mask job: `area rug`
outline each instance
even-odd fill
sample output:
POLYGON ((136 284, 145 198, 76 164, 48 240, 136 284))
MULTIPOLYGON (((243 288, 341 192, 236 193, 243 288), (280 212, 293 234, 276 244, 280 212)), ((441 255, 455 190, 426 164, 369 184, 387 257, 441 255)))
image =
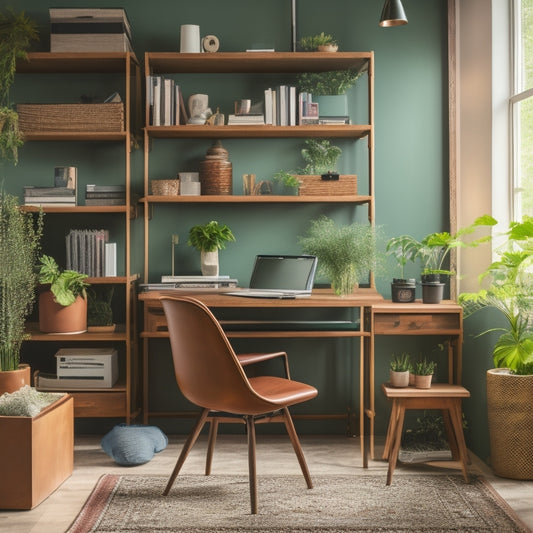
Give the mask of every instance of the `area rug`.
POLYGON ((472 476, 471 484, 466 484, 461 476, 449 475, 405 474, 394 478, 392 485, 387 487, 383 475, 313 476, 314 488, 308 491, 302 476, 260 476, 258 480, 258 515, 250 515, 248 478, 244 476, 179 476, 167 497, 161 495, 169 478, 159 477, 104 475, 99 481, 84 507, 67 533, 83 533, 148 532, 152 533, 237 532, 345 533, 350 532, 463 532, 526 533, 530 530, 521 524, 508 506, 482 477, 472 476))

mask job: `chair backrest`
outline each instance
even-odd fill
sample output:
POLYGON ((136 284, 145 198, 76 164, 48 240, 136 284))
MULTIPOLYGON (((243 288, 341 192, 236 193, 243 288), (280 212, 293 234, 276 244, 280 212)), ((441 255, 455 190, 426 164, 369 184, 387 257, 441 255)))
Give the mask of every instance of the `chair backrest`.
POLYGON ((215 410, 241 414, 257 414, 272 411, 274 406, 254 392, 225 334, 217 320, 204 304, 190 297, 165 297, 161 301, 167 320, 176 380, 181 391, 188 400, 199 406, 215 410))

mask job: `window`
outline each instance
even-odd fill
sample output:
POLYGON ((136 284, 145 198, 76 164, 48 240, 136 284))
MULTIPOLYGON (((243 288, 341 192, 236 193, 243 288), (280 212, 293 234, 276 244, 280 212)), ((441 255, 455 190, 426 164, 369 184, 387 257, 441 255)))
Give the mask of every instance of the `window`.
POLYGON ((512 183, 511 187, 513 212, 511 217, 515 220, 521 220, 523 215, 533 216, 533 0, 515 0, 513 18, 513 89, 510 101, 510 107, 512 130, 511 140, 512 150, 512 183))

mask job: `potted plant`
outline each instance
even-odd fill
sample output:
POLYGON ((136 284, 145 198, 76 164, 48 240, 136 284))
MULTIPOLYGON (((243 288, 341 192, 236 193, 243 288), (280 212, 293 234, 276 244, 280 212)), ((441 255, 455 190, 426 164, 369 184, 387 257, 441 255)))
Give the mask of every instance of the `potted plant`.
POLYGON ((323 32, 317 35, 309 36, 303 36, 299 41, 300 50, 310 52, 316 51, 327 52, 336 52, 338 49, 338 45, 335 39, 330 35, 323 32))
POLYGON ((297 175, 291 173, 286 171, 280 171, 273 175, 273 180, 277 187, 279 194, 284 195, 295 196, 299 196, 299 190, 300 182, 297 175))
POLYGON ((452 249, 460 247, 476 247, 482 243, 490 241, 492 236, 488 235, 466 242, 465 237, 474 233, 476 229, 483 226, 488 227, 493 226, 498 222, 489 215, 483 215, 475 220, 472 224, 460 229, 453 235, 448 232, 438 232, 428 234, 420 241, 409 235, 403 235, 392 240, 391 249, 395 249, 399 255, 413 261, 419 259, 422 267, 421 277, 422 279, 423 303, 438 303, 442 300, 444 285, 441 276, 455 275, 455 272, 445 268, 445 261, 449 256, 452 249))
POLYGON ((24 212, 20 209, 18 197, 11 195, 0 189, 0 380, 15 380, 12 384, 0 386, 0 394, 16 390, 25 384, 30 384, 30 369, 19 370, 21 345, 27 337, 25 330, 25 322, 33 307, 37 282, 36 268, 43 228, 43 214, 41 210, 35 219, 31 213, 24 212))
POLYGON ((487 389, 488 419, 492 467, 497 475, 515 479, 533 479, 533 449, 531 441, 531 430, 533 423, 532 397, 533 393, 533 218, 525 216, 521 222, 511 222, 504 243, 497 249, 498 257, 480 277, 485 287, 476 293, 462 293, 459 298, 466 319, 482 309, 489 308, 496 310, 504 319, 504 325, 485 329, 477 336, 495 332, 499 334, 492 353, 495 368, 487 371, 487 389))
POLYGON ((393 256, 396 260, 401 272, 401 278, 393 278, 391 285, 391 298, 393 302, 400 303, 409 303, 415 301, 416 291, 416 283, 414 278, 405 278, 405 267, 408 261, 414 261, 415 248, 411 246, 411 237, 406 235, 392 238, 387 242, 386 249, 386 254, 393 256))
POLYGON ((416 388, 427 389, 431 387, 432 378, 436 368, 436 364, 434 361, 430 361, 425 358, 419 360, 414 363, 414 385, 416 388))
POLYGON ((321 175, 330 172, 336 171, 337 167, 337 162, 342 152, 341 148, 332 144, 328 139, 318 139, 312 138, 304 140, 307 147, 301 150, 301 154, 304 160, 307 164, 302 170, 302 174, 313 175, 321 175))
POLYGON ((88 275, 71 270, 61 270, 55 260, 51 256, 43 255, 40 259, 39 282, 45 286, 39 295, 39 327, 42 332, 51 333, 80 333, 87 330, 87 297, 86 288, 90 285, 85 281, 88 275))
POLYGON ((393 354, 390 363, 390 385, 394 387, 407 387, 409 384, 409 372, 411 364, 410 359, 410 355, 404 352, 400 354, 393 354))
POLYGON ((18 114, 11 108, 9 100, 9 91, 14 81, 17 60, 27 59, 27 51, 32 41, 38 39, 38 33, 36 23, 27 17, 24 11, 17 13, 10 8, 0 11, 0 153, 3 158, 17 164, 18 160, 18 149, 23 143, 23 137, 18 126, 18 114))
POLYGON ((375 269, 376 261, 376 240, 375 229, 369 224, 354 223, 350 225, 338 225, 332 220, 325 216, 321 217, 311 222, 307 235, 298 239, 305 253, 317 256, 319 272, 329 278, 335 294, 342 295, 352 294, 356 285, 368 276, 369 272, 375 269))
POLYGON ((191 228, 189 232, 189 238, 187 244, 193 247, 201 252, 201 270, 203 275, 218 276, 219 270, 218 251, 225 248, 226 242, 235 241, 235 238, 230 228, 226 224, 221 224, 217 221, 210 221, 208 224, 196 225, 191 228))
POLYGON ((110 285, 105 285, 101 286, 87 287, 87 330, 90 332, 111 332, 115 330, 116 326, 113 321, 112 299, 114 292, 114 286, 110 285))

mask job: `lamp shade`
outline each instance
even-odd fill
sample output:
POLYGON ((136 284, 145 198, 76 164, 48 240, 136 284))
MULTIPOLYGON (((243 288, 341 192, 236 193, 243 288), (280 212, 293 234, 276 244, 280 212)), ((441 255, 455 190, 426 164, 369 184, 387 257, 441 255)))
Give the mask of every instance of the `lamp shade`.
POLYGON ((379 25, 383 27, 387 27, 403 25, 407 24, 407 19, 401 0, 386 0, 382 11, 380 20, 379 25))

